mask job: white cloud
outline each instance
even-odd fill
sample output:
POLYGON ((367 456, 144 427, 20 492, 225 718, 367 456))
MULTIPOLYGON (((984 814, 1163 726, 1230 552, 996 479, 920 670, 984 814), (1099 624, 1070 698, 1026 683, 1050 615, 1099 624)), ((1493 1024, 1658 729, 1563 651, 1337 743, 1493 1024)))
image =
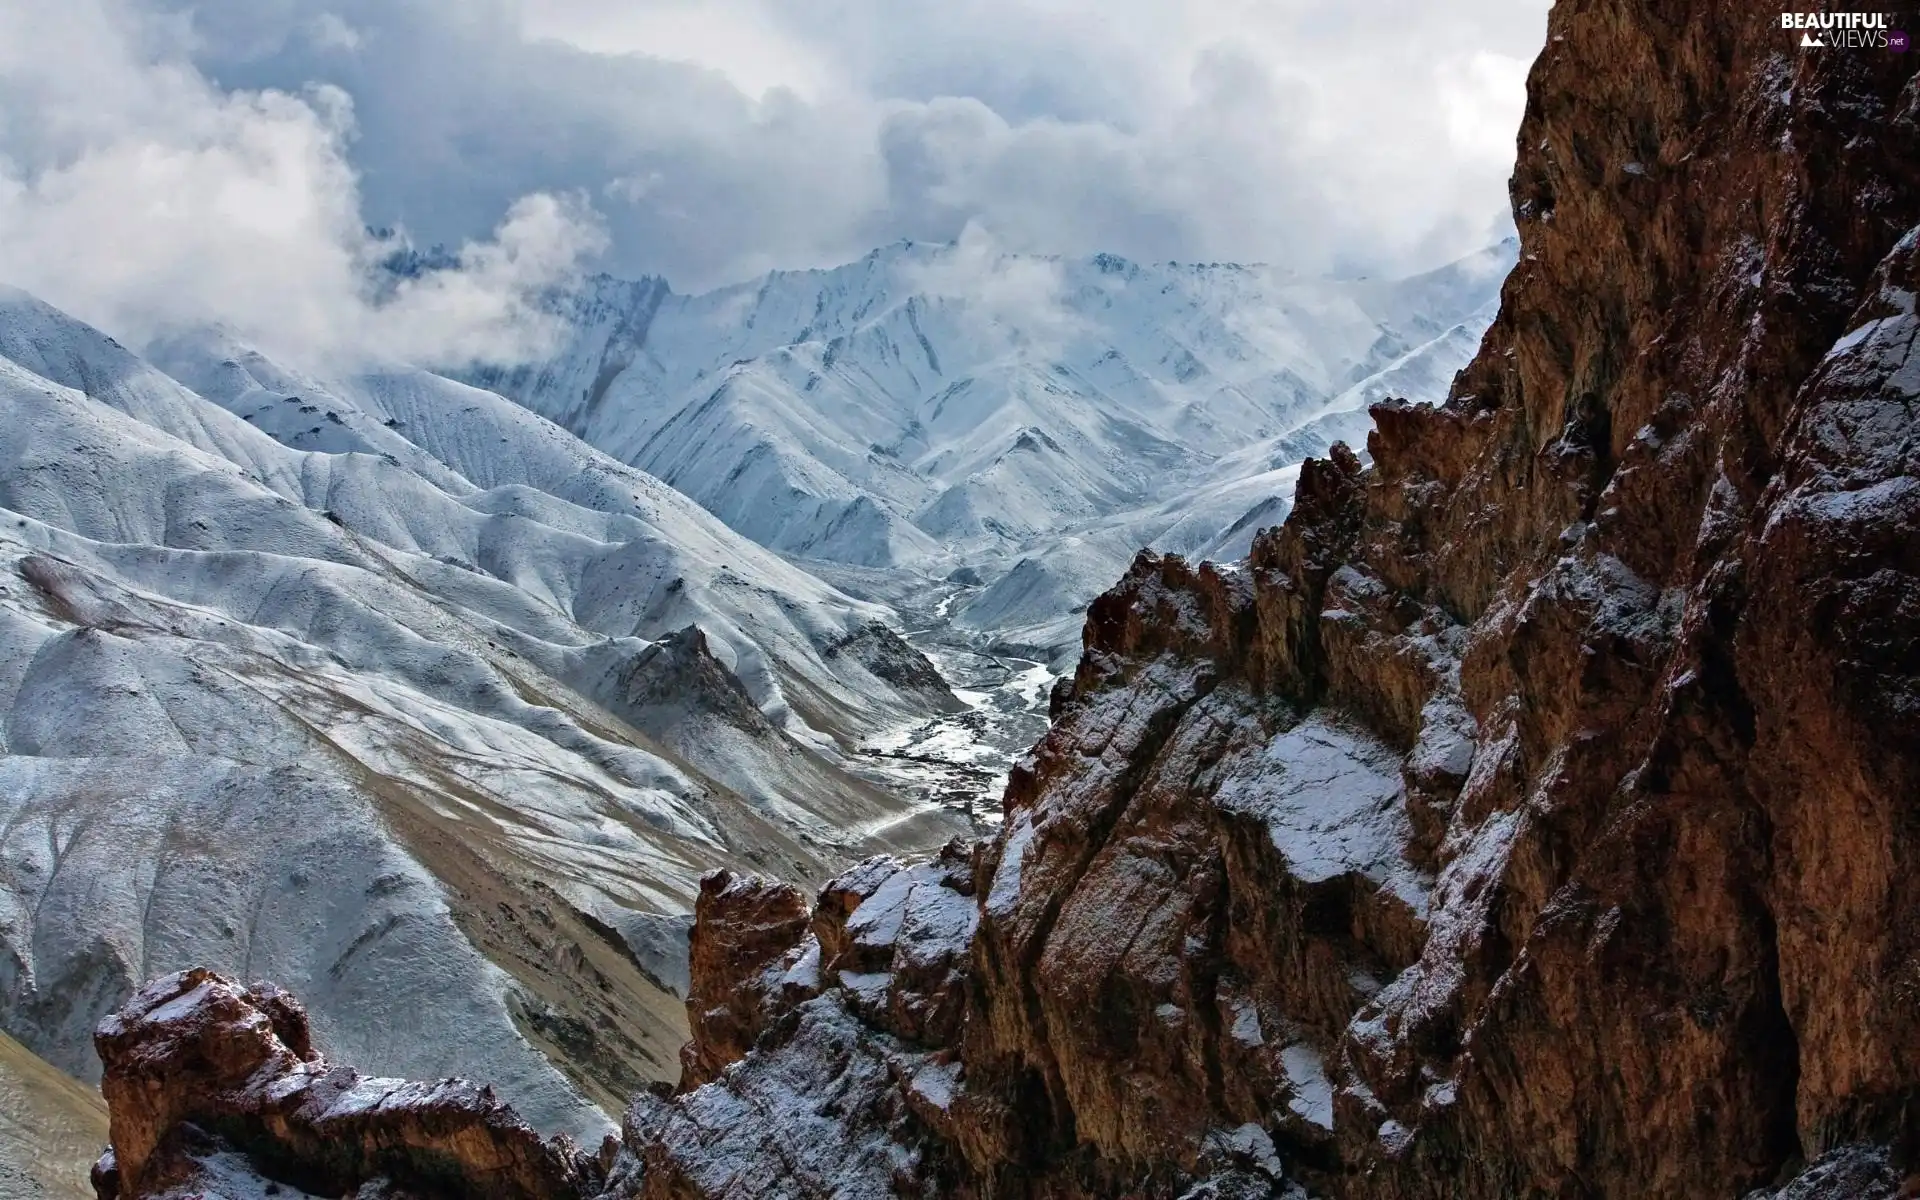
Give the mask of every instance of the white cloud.
POLYGON ((734 281, 767 269, 840 263, 900 237, 946 242, 976 223, 1004 250, 1075 254, 1106 250, 1137 259, 1272 261, 1305 270, 1413 271, 1478 248, 1504 205, 1527 63, 1539 47, 1549 0, 1352 0, 942 0, 318 0, 0 0, 0 274, 129 328, 210 313, 237 314, 310 343, 457 353, 485 338, 435 321, 517 321, 544 272, 597 244, 585 201, 554 202, 540 227, 557 248, 469 272, 494 303, 448 281, 407 322, 358 300, 370 255, 362 224, 403 225, 420 241, 484 246, 529 193, 596 197, 611 271, 664 274, 683 290, 734 281))
POLYGON ((693 64, 717 72, 745 94, 756 99, 775 89, 785 89, 807 98, 817 98, 836 85, 825 64, 801 39, 785 35, 768 10, 750 0, 658 0, 637 4, 611 4, 603 0, 540 0, 520 6, 521 30, 531 38, 553 38, 602 55, 638 55, 693 64))
POLYGON ((68 0, 59 6, 6 2, 0 8, 0 110, 34 115, 24 132, 9 124, 0 145, 0 278, 136 342, 185 326, 220 323, 294 358, 395 357, 427 361, 463 361, 482 352, 533 352, 555 332, 534 310, 533 300, 604 243, 596 221, 581 203, 538 194, 515 202, 492 235, 461 246, 457 265, 381 288, 377 265, 397 244, 366 232, 355 172, 346 155, 355 124, 352 100, 336 86, 315 83, 299 94, 273 90, 221 90, 173 53, 179 30, 145 20, 108 0, 68 0))
POLYGON ((1485 161, 1511 156, 1514 149, 1515 129, 1513 98, 1523 95, 1529 62, 1520 58, 1481 50, 1463 59, 1450 60, 1436 71, 1449 140, 1451 144, 1485 161))
POLYGON ((315 47, 323 50, 354 51, 360 47, 361 39, 359 32, 333 12, 323 12, 309 22, 306 27, 306 35, 315 47))
POLYGON ((901 278, 906 287, 935 301, 953 301, 960 320, 968 324, 977 343, 1006 350, 1025 349, 1043 356, 1052 354, 1084 326, 1065 302, 1063 273, 1057 262, 1047 258, 1010 255, 988 229, 977 222, 969 222, 953 245, 934 257, 907 264, 901 278))
POLYGON ((509 361, 548 350, 564 330, 537 304, 540 292, 575 276, 582 261, 604 250, 605 236, 598 218, 580 199, 536 193, 517 200, 489 238, 464 244, 456 255, 458 267, 430 271, 403 281, 378 307, 358 306, 354 315, 368 319, 356 328, 356 343, 371 346, 387 356, 448 362, 509 361))

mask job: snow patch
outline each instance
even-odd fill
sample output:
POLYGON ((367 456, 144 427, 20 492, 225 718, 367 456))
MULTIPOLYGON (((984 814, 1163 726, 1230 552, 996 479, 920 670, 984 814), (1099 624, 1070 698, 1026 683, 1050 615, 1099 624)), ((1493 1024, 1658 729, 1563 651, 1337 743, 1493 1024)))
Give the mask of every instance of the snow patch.
POLYGON ((1281 1053, 1282 1066, 1292 1093, 1287 1104, 1291 1111, 1316 1125, 1329 1130, 1333 1129, 1333 1088, 1326 1074, 1323 1057, 1316 1049, 1304 1042, 1297 1042, 1284 1047, 1281 1053))
POLYGON ((1392 891, 1418 914, 1425 915, 1430 882, 1406 861, 1405 850, 1411 834, 1399 774, 1399 758, 1385 745, 1320 713, 1273 738, 1258 758, 1221 784, 1215 799, 1223 808, 1263 819, 1275 847, 1300 879, 1316 883, 1353 871, 1392 891))

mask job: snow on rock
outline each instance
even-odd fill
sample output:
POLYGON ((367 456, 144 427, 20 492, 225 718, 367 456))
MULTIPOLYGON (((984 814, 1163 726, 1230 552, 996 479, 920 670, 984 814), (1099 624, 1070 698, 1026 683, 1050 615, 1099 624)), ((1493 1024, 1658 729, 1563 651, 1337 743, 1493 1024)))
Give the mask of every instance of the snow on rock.
POLYGON ((642 1147, 649 1195, 748 1196, 830 1200, 890 1200, 903 1195, 933 1198, 943 1194, 933 1182, 911 1182, 939 1174, 928 1158, 942 1153, 899 1089, 899 1079, 928 1076, 925 1058, 861 1024, 831 995, 801 1004, 780 1055, 752 1056, 715 1081, 667 1102, 645 1094, 637 1097, 623 1125, 628 1145, 642 1147))
POLYGON ((1408 865, 1407 850, 1410 834, 1399 773, 1400 757, 1368 735, 1318 714, 1271 739, 1260 756, 1223 781, 1214 799, 1225 810, 1252 815, 1265 822, 1275 848, 1284 856, 1293 874, 1305 883, 1319 882, 1349 871, 1389 888, 1419 914, 1425 913, 1428 884, 1408 865))
POLYGON ((726 1066, 744 1056, 768 1026, 774 1001, 789 999, 788 987, 817 989, 818 943, 811 946, 812 969, 801 969, 801 942, 810 922, 807 905, 797 887, 721 870, 703 877, 690 944, 688 1011, 692 1037, 681 1053, 681 1087, 695 1087, 718 1076, 726 1066))
POLYGON ((825 971, 846 989, 849 1006, 869 1022, 909 1041, 939 1045, 957 1036, 964 1009, 964 975, 978 916, 969 851, 956 841, 931 860, 908 867, 886 859, 865 863, 858 874, 830 883, 823 892, 814 927, 821 943, 825 971))
POLYGON ((1290 1110, 1321 1128, 1332 1131, 1334 1115, 1332 1086, 1328 1079, 1321 1054, 1307 1043, 1296 1043, 1286 1047, 1281 1053, 1281 1059, 1292 1094, 1287 1101, 1290 1110))
POLYGON ((638 1096, 626 1118, 626 1139, 647 1164, 650 1195, 728 1193, 800 1197, 937 1196, 949 1150, 935 1137, 965 1093, 964 1073, 951 1054, 929 1054, 919 1047, 950 1044, 958 1037, 965 1000, 963 974, 977 919, 969 855, 958 844, 915 866, 880 857, 861 863, 828 884, 807 921, 790 893, 761 881, 713 876, 705 882, 695 935, 695 1006, 712 1003, 751 1013, 750 1020, 696 1020, 683 1092, 669 1100, 638 1096))
POLYGON ((808 929, 749 986, 767 996, 753 1045, 695 1091, 638 1105, 628 1135, 671 1182, 661 1194, 719 1195, 747 1180, 773 1194, 838 1195, 779 1148, 829 1137, 850 1160, 886 1165, 909 1195, 983 1177, 1051 1138, 1073 1138, 1082 1187, 1098 1195, 1130 1186, 1129 1164, 1155 1161, 1203 1195, 1296 1194, 1285 1145, 1323 1156, 1333 1142, 1336 1092, 1320 1047, 1335 1043, 1374 975, 1390 976, 1417 957, 1429 880, 1413 866, 1399 758, 1382 742, 1323 709, 1303 718, 1267 700, 1243 678, 1257 630, 1255 578, 1146 554, 1088 618, 1086 654, 1043 744, 1015 769, 1000 835, 971 854, 956 845, 925 864, 871 859, 823 888, 808 929), (841 1130, 814 1131, 814 1114, 829 1107, 844 1118, 841 1130), (1311 964, 1342 964, 1330 980, 1311 964))
POLYGON ((111 1114, 113 1143, 93 1172, 101 1195, 134 1198, 187 1192, 181 1180, 202 1181, 216 1193, 240 1199, 276 1190, 256 1174, 263 1166, 289 1170, 322 1194, 340 1195, 377 1181, 401 1188, 451 1186, 462 1194, 507 1200, 554 1200, 579 1194, 605 1175, 606 1163, 589 1157, 562 1135, 545 1142, 488 1088, 454 1078, 426 1084, 363 1076, 352 1067, 332 1065, 313 1048, 304 1008, 291 995, 268 983, 244 986, 201 968, 164 976, 142 987, 128 1003, 102 1020, 95 1037, 104 1069, 102 1088, 111 1114))
POLYGON ((544 1141, 488 1088, 455 1078, 428 1083, 365 1077, 350 1066, 332 1065, 313 1048, 305 1012, 296 998, 267 982, 246 987, 200 968, 155 979, 101 1023, 95 1037, 105 1071, 101 1085, 111 1114, 112 1144, 93 1169, 96 1190, 109 1200, 213 1194, 243 1200, 281 1192, 276 1175, 289 1175, 320 1194, 372 1196, 424 1188, 498 1200, 563 1200, 596 1191, 610 1167, 610 1146, 595 1159, 563 1135, 544 1141))
POLYGON ((1014 816, 1007 826, 985 907, 990 915, 1003 919, 1012 915, 1022 889, 1022 868, 1036 832, 1033 816, 1030 812, 1022 811, 1014 816))
POLYGON ((1744 1200, 1895 1200, 1910 1189, 1894 1166, 1887 1147, 1868 1144, 1845 1144, 1830 1149, 1778 1189, 1762 1189, 1750 1192, 1744 1200))

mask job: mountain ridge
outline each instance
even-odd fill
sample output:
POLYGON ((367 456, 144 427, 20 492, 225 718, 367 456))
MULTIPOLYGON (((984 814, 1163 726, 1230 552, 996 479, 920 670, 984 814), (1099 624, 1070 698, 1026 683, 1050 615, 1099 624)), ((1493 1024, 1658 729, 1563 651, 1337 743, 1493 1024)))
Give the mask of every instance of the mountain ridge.
POLYGON ((737 529, 787 554, 867 565, 908 565, 1001 551, 1077 518, 1104 516, 1153 496, 1167 470, 1184 471, 1318 414, 1293 409, 1337 393, 1483 308, 1512 257, 1508 243, 1402 282, 1307 280, 1274 267, 1135 264, 1108 254, 1079 259, 1013 255, 967 239, 948 245, 899 243, 837 268, 772 273, 753 282, 682 297, 657 279, 637 283, 600 278, 565 302, 575 335, 571 346, 546 364, 477 372, 472 377, 567 426, 586 440, 687 490, 737 529), (1028 455, 1018 476, 998 479, 993 470, 1010 452, 1028 455))

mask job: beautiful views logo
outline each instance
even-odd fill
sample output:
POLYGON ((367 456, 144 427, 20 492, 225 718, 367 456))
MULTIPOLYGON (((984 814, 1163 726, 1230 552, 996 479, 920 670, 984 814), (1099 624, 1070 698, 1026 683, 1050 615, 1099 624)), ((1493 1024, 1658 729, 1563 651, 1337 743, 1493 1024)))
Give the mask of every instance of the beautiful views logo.
POLYGON ((1800 47, 1808 49, 1887 49, 1903 53, 1909 44, 1906 31, 1892 29, 1888 14, 1884 13, 1781 13, 1781 28, 1800 32, 1800 47))

